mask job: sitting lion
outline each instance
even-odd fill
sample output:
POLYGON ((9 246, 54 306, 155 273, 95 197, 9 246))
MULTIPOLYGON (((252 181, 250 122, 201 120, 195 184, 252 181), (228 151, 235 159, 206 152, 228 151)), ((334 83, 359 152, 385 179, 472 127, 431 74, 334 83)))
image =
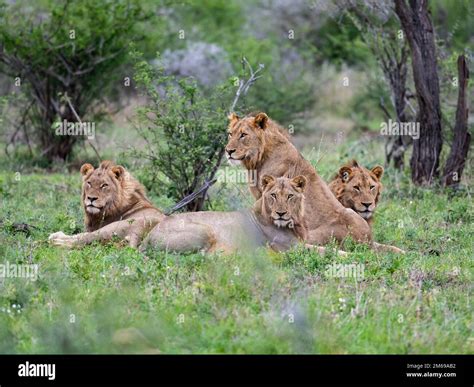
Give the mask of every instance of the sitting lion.
MULTIPOLYGON (((261 178, 263 194, 250 211, 216 212, 210 211, 185 213, 169 216, 154 228, 143 242, 140 249, 152 248, 172 252, 213 252, 218 251, 227 254, 237 251, 247 251, 251 252, 258 247, 267 246, 276 251, 284 251, 296 244, 306 239, 306 225, 304 221, 304 193, 307 183, 305 176, 297 176, 291 179, 283 177, 276 178, 266 175, 261 178)), ((317 249, 320 253, 324 253, 325 248, 316 246, 306 245, 307 247, 317 249)), ((339 251, 340 256, 346 252, 339 251)))
POLYGON ((86 245, 96 241, 108 241, 115 237, 125 240, 133 247, 137 247, 145 235, 156 225, 165 218, 164 214, 147 199, 143 186, 121 166, 115 165, 110 161, 102 161, 99 168, 95 169, 91 164, 84 164, 80 170, 83 182, 81 199, 84 212, 86 232, 71 236, 58 232, 50 235, 49 239, 52 244, 67 247, 86 245))
MULTIPOLYGON (((333 238, 341 242, 350 235, 355 241, 367 243, 371 241, 371 230, 366 221, 351 209, 347 209, 338 202, 323 180, 319 176, 313 166, 307 161, 302 156, 289 140, 282 129, 264 113, 260 113, 240 118, 233 113, 229 117, 228 142, 226 149, 227 159, 233 164, 241 164, 253 175, 261 176, 266 174, 278 177, 283 176, 291 177, 301 175, 307 179, 305 214, 308 227, 308 243, 319 245, 327 244, 333 238)), ((258 185, 249 187, 256 200, 262 196, 262 187, 258 185)))
MULTIPOLYGON (((334 195, 341 204, 346 208, 350 208, 356 212, 367 221, 370 227, 372 227, 374 213, 377 207, 382 189, 382 185, 381 180, 384 170, 382 166, 376 166, 370 170, 358 164, 357 160, 353 160, 340 168, 337 174, 332 181, 328 185, 334 195)), ((384 245, 373 241, 373 245, 377 250, 384 251, 391 251, 399 253, 403 253, 404 251, 394 246, 384 245)))

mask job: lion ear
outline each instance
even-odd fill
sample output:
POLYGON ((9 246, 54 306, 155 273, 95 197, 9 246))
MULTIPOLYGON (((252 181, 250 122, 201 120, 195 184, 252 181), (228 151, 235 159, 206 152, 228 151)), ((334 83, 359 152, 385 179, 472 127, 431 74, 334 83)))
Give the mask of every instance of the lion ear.
POLYGON ((294 177, 291 181, 291 183, 296 190, 300 192, 304 192, 305 188, 306 188, 307 180, 305 176, 301 175, 294 177))
POLYGON ((261 182, 262 190, 266 190, 265 189, 267 186, 275 181, 275 178, 272 176, 268 175, 264 175, 261 179, 261 182))
POLYGON ((94 170, 94 168, 90 163, 86 163, 81 166, 80 171, 81 175, 84 176, 88 174, 90 172, 94 170))
POLYGON ((372 169, 371 171, 377 178, 379 180, 382 178, 384 171, 383 167, 378 165, 373 168, 372 169))
POLYGON ((344 166, 339 169, 339 173, 338 174, 340 178, 341 178, 343 182, 348 182, 350 178, 352 171, 351 167, 347 166, 344 166))
POLYGON ((229 121, 232 123, 239 120, 239 119, 238 115, 234 112, 231 112, 228 116, 229 121))
POLYGON ((256 115, 254 120, 255 124, 261 128, 261 129, 265 129, 267 125, 268 121, 268 117, 265 113, 261 112, 256 115))
POLYGON ((119 165, 120 166, 115 166, 111 168, 112 173, 113 173, 118 180, 121 180, 123 176, 125 173, 125 168, 119 165))
POLYGON ((352 167, 359 168, 359 166, 358 162, 354 159, 348 164, 351 165, 352 167))

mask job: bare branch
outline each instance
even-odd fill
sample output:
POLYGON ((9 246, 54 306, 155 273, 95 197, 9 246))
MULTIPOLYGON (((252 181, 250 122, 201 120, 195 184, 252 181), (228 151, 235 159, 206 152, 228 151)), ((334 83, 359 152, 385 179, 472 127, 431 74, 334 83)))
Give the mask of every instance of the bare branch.
MULTIPOLYGON (((74 108, 66 92, 64 95, 64 97, 74 115, 79 123, 82 125, 82 121, 74 108)), ((94 151, 97 157, 99 162, 101 161, 101 157, 99 153, 95 147, 89 139, 88 137, 87 140, 87 141, 94 151)))
POLYGON ((255 81, 261 77, 261 75, 257 75, 264 69, 264 64, 259 64, 258 70, 254 71, 252 67, 248 61, 244 56, 242 62, 243 67, 247 67, 251 76, 245 81, 241 79, 239 81, 239 86, 237 90, 233 101, 229 108, 229 112, 233 112, 241 96, 247 94, 249 89, 255 82, 255 81))

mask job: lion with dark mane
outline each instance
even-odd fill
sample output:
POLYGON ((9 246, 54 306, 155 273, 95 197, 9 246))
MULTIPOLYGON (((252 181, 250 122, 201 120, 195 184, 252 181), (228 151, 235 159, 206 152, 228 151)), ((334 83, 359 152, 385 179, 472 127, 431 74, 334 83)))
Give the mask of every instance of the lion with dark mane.
POLYGON ((69 247, 83 245, 98 241, 108 241, 115 237, 125 240, 133 247, 137 247, 145 235, 165 217, 163 213, 151 203, 146 196, 144 188, 123 166, 117 165, 110 161, 102 161, 97 170, 89 163, 83 165, 80 170, 82 177, 82 191, 81 198, 84 215, 85 228, 87 232, 71 236, 58 232, 49 236, 50 243, 69 247))

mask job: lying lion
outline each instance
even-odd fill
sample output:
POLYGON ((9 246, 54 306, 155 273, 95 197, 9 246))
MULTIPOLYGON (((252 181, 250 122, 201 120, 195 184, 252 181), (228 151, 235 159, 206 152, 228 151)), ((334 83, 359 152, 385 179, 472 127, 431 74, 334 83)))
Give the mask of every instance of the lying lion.
POLYGON ((382 166, 377 166, 369 170, 359 165, 356 160, 353 160, 340 168, 338 172, 328 186, 338 200, 344 207, 353 209, 356 212, 368 222, 369 226, 372 226, 374 212, 377 206, 382 188, 381 180, 384 170, 382 166))
MULTIPOLYGON (((128 203, 142 203, 137 207, 144 210, 133 211, 133 207, 122 206, 124 220, 111 221, 105 226, 94 231, 70 236, 60 232, 50 235, 49 240, 55 245, 70 247, 80 246, 97 241, 109 241, 115 236, 128 240, 131 246, 136 247, 141 239, 146 237, 140 245, 140 250, 151 248, 173 252, 220 251, 226 253, 245 250, 252 251, 259 246, 267 246, 277 251, 283 251, 300 242, 305 240, 307 231, 303 216, 304 210, 304 192, 307 179, 300 175, 292 179, 263 176, 262 183, 264 194, 251 211, 241 212, 190 212, 166 217, 147 200, 141 186, 122 167, 118 168, 109 162, 103 162, 94 175, 91 165, 87 164, 81 168, 84 182, 83 189, 83 201, 86 217, 86 224, 89 228, 91 213, 97 227, 108 220, 99 221, 99 214, 108 214, 106 208, 119 208, 112 205, 121 190, 118 186, 124 185, 125 181, 132 183, 139 193, 135 200, 129 200, 128 203), (121 178, 119 185, 113 180, 119 170, 121 178), (97 187, 105 192, 111 195, 99 195, 97 187), (110 185, 117 185, 116 190, 107 190, 110 185)), ((325 253, 325 248, 306 244, 307 247, 316 249, 321 253, 325 253)), ((344 251, 339 251, 339 255, 346 255, 344 251)), ((118 216, 118 212, 114 212, 114 217, 118 216)))
POLYGON ((304 191, 306 184, 306 177, 298 176, 292 179, 263 176, 262 181, 263 194, 251 210, 244 211, 224 212, 205 211, 185 213, 169 216, 153 229, 143 243, 141 249, 151 247, 174 252, 193 252, 200 251, 211 252, 218 251, 229 253, 239 250, 253 251, 256 247, 267 246, 277 251, 283 251, 306 238, 306 228, 303 218, 304 191))
POLYGON ((58 232, 50 235, 49 240, 54 245, 71 247, 89 244, 95 241, 109 241, 115 237, 127 241, 131 247, 137 247, 145 235, 161 221, 165 218, 164 214, 147 199, 143 186, 122 166, 115 165, 110 161, 103 161, 96 170, 91 164, 84 164, 80 170, 83 180, 81 197, 84 214, 86 232, 71 236, 58 232))
MULTIPOLYGON (((338 172, 328 186, 337 199, 344 207, 352 209, 365 219, 371 228, 372 228, 374 214, 377 207, 382 189, 381 179, 384 172, 383 166, 376 166, 370 170, 358 164, 357 160, 353 160, 340 168, 338 172)), ((379 250, 385 250, 399 253, 403 253, 404 251, 396 247, 373 242, 374 246, 379 250)))
MULTIPOLYGON (((350 236, 356 241, 366 243, 371 241, 371 230, 366 221, 351 209, 346 208, 338 202, 323 180, 319 176, 313 166, 307 161, 302 156, 285 135, 284 130, 264 113, 260 113, 240 118, 232 113, 229 117, 229 126, 228 131, 229 139, 226 148, 227 159, 233 164, 240 164, 250 172, 256 173, 258 177, 266 174, 276 176, 291 176, 303 175, 307 180, 305 215, 308 226, 308 243, 318 245, 324 245, 334 238, 340 242, 350 236)), ((256 200, 261 197, 263 188, 259 185, 249 187, 256 200)))

